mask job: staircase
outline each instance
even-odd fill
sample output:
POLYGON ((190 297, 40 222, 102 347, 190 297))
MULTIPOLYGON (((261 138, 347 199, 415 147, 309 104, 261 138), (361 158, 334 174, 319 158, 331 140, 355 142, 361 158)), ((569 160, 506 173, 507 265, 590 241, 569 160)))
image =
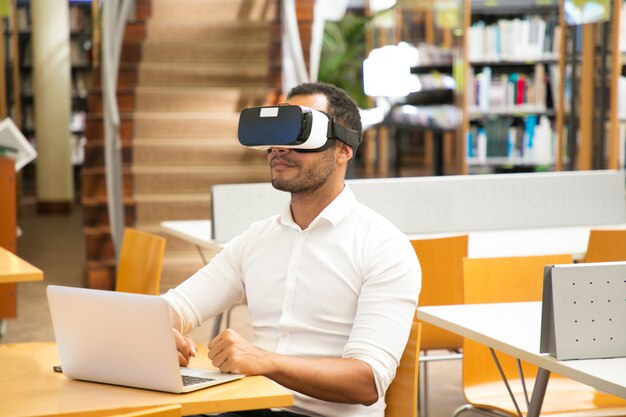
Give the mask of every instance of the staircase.
MULTIPOLYGON (((167 239, 162 278, 162 291, 175 286, 203 265, 195 246, 161 232, 160 221, 210 218, 210 191, 213 184, 269 181, 269 172, 265 153, 240 147, 236 138, 239 111, 244 107, 264 104, 271 89, 269 83, 271 26, 277 15, 278 1, 272 0, 150 0, 150 11, 137 41, 130 26, 123 50, 118 85, 118 100, 121 110, 125 165, 126 225, 164 235, 167 239)), ((86 167, 84 176, 83 201, 99 207, 99 214, 94 210, 86 210, 86 227, 90 217, 104 216, 101 198, 94 197, 93 189, 99 187, 96 177, 103 183, 103 172, 86 167), (92 193, 85 195, 86 188, 91 188, 92 193)), ((106 252, 112 252, 104 242, 109 229, 105 226, 86 228, 88 250, 99 251, 98 257, 105 258, 106 252)), ((106 287, 107 279, 100 273, 88 274, 88 284, 93 287, 106 287)), ((91 119, 90 125, 95 127, 99 121, 91 119)), ((100 146, 96 141, 92 148, 100 146)))

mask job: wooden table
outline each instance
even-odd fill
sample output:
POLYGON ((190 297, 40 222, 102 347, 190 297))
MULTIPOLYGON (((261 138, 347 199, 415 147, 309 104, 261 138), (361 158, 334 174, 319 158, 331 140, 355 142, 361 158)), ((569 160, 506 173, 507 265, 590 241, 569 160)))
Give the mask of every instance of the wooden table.
MULTIPOLYGON (((290 406, 293 402, 293 397, 290 391, 264 377, 258 376, 250 377, 186 394, 175 394, 72 380, 62 374, 53 372, 52 367, 60 362, 55 343, 45 343, 0 344, 0 391, 2 399, 0 403, 0 417, 35 416, 100 416, 133 411, 152 407, 175 404, 182 404, 182 414, 214 413, 252 409, 290 406)), ((192 367, 211 367, 205 350, 201 350, 200 354, 192 360, 192 367)))
POLYGON ((0 283, 11 283, 33 281, 39 281, 43 280, 43 271, 30 264, 4 248, 0 247, 0 283))

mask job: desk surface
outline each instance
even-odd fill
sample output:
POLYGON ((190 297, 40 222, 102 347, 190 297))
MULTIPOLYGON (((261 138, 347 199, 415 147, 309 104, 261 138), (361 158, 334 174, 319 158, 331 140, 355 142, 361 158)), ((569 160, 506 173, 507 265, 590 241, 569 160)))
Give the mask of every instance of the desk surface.
POLYGON ((437 326, 531 363, 540 367, 586 384, 603 391, 626 399, 626 357, 607 359, 560 361, 546 354, 539 354, 541 321, 541 302, 528 302, 522 303, 480 304, 418 307, 418 319, 437 326))
MULTIPOLYGON (((581 259, 586 251, 589 237, 590 229, 626 229, 626 224, 617 224, 615 225, 587 226, 530 229, 518 229, 468 232, 469 238, 468 256, 472 258, 540 255, 553 254, 571 254, 576 259, 581 259)), ((215 248, 220 245, 211 238, 211 220, 186 220, 184 221, 163 221, 160 226, 169 233, 204 248, 215 248)), ((456 233, 434 234, 418 234, 406 235, 410 239, 424 239, 457 235, 464 232, 456 233)))
POLYGON ((425 239, 458 235, 464 233, 468 233, 468 257, 473 258, 520 256, 527 256, 561 254, 570 254, 576 259, 582 259, 586 251, 591 229, 626 229, 626 224, 616 224, 614 225, 576 226, 566 227, 517 229, 478 231, 438 234, 421 234, 407 235, 411 239, 425 239))
POLYGON ((7 283, 33 281, 39 281, 43 280, 43 271, 30 264, 4 248, 0 247, 0 283, 7 283))
POLYGON ((210 220, 181 220, 177 221, 162 221, 160 225, 166 231, 172 235, 192 243, 203 248, 214 248, 218 245, 212 238, 212 224, 210 220))
MULTIPOLYGON (((2 397, 0 404, 0 416, 76 415, 87 416, 98 416, 133 411, 150 407, 174 404, 181 404, 183 414, 211 413, 260 408, 290 406, 293 401, 292 393, 265 377, 250 377, 186 394, 173 394, 73 380, 52 371, 52 366, 60 362, 55 343, 0 344, 0 363, 2 367, 0 374, 0 390, 2 397)), ((192 365, 197 367, 208 366, 209 360, 202 353, 192 361, 192 365)))

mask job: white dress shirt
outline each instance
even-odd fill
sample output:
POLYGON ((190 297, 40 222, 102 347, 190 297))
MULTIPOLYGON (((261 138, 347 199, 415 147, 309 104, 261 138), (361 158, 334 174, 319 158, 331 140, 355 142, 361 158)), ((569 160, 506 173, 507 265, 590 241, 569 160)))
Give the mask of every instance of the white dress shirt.
POLYGON ((406 343, 415 311, 421 284, 421 270, 415 253, 407 237, 380 215, 357 201, 347 185, 340 195, 320 213, 304 231, 294 222, 288 204, 281 214, 253 224, 247 231, 230 241, 212 261, 187 280, 163 296, 181 318, 183 332, 187 332, 234 304, 247 300, 257 347, 267 351, 302 357, 332 357, 357 358, 369 364, 373 371, 379 400, 370 406, 326 402, 294 392, 295 402, 290 411, 309 415, 334 417, 363 416, 382 417, 384 413, 384 394, 394 376, 406 343))

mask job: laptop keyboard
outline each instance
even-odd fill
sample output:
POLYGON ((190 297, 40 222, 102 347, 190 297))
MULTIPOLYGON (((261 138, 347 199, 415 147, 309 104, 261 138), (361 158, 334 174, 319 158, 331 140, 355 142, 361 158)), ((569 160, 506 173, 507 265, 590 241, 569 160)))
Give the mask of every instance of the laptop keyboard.
POLYGON ((206 378, 190 376, 186 375, 182 375, 183 386, 186 386, 200 383, 213 381, 216 379, 212 378, 206 378))

